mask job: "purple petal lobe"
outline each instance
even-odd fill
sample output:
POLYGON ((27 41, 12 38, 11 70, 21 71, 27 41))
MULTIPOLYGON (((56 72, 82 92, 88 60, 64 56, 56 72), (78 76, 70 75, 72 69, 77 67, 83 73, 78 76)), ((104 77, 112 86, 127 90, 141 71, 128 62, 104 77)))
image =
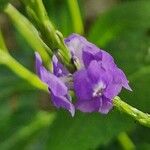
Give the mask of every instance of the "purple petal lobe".
POLYGON ((102 54, 102 64, 105 69, 111 69, 115 67, 116 67, 116 63, 115 65, 114 60, 113 58, 110 54, 105 51, 101 50, 102 54))
POLYGON ((94 99, 92 99, 87 101, 78 101, 75 106, 77 109, 83 112, 97 112, 99 110, 100 104, 101 103, 98 97, 97 99, 92 100, 94 99))
POLYGON ((104 91, 105 98, 106 97, 110 99, 112 99, 119 94, 122 88, 122 85, 121 84, 109 83, 104 91))
POLYGON ((92 47, 90 46, 86 46, 84 47, 82 55, 83 59, 83 60, 85 67, 89 67, 88 66, 92 60, 100 61, 102 58, 102 53, 99 48, 96 47, 92 45, 92 47))
POLYGON ((67 92, 67 88, 63 82, 58 78, 54 75, 49 72, 43 67, 41 67, 41 80, 47 84, 48 84, 49 89, 50 89, 55 96, 57 96, 66 95, 68 91, 67 92))
POLYGON ((103 96, 101 99, 101 106, 100 106, 98 111, 103 114, 106 114, 112 109, 113 105, 111 100, 103 96))
POLYGON ((74 75, 74 89, 76 94, 79 100, 80 99, 84 101, 85 100, 89 100, 92 96, 92 86, 89 79, 88 79, 86 70, 82 69, 84 70, 77 71, 74 75))
POLYGON ((115 80, 115 82, 119 81, 117 82, 121 81, 123 87, 127 89, 128 90, 132 91, 132 90, 129 85, 128 82, 129 84, 129 82, 126 77, 126 76, 122 70, 118 68, 116 72, 117 75, 114 80, 115 80))
POLYGON ((99 63, 95 60, 93 60, 88 67, 87 70, 88 77, 90 78, 93 83, 97 83, 99 80, 100 79, 104 77, 105 71, 101 66, 102 65, 98 64, 99 63))
POLYGON ((54 75, 57 75, 55 76, 60 77, 65 76, 69 74, 68 70, 60 63, 55 55, 54 55, 52 59, 53 63, 53 71, 54 75))
POLYGON ((54 105, 58 108, 62 107, 70 111, 70 112, 73 117, 75 113, 75 109, 73 104, 69 101, 68 100, 65 96, 56 96, 52 94, 51 93, 52 97, 52 100, 54 105))

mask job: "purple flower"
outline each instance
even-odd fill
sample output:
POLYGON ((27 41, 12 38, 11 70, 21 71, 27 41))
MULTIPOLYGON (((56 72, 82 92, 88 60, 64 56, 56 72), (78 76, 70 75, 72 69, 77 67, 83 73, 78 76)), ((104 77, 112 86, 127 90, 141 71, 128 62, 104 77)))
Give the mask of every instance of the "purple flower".
POLYGON ((103 69, 102 63, 100 63, 95 60, 93 60, 86 69, 84 68, 78 71, 74 74, 74 88, 77 98, 76 108, 84 112, 91 112, 95 111, 107 114, 112 107, 112 99, 119 94, 123 86, 128 89, 130 90, 130 88, 128 88, 128 83, 126 87, 126 82, 127 82, 125 77, 120 70, 117 69, 112 72, 111 71, 104 68, 103 69))
POLYGON ((71 115, 74 116, 75 111, 74 106, 71 102, 71 98, 68 91, 69 90, 68 88, 60 77, 67 75, 67 70, 63 68, 62 64, 60 64, 55 56, 53 58, 53 64, 54 70, 53 74, 46 70, 46 68, 42 65, 42 61, 40 55, 37 53, 35 53, 36 61, 36 70, 38 75, 42 81, 48 85, 49 92, 51 93, 51 98, 54 105, 58 108, 62 107, 70 111, 71 115))
POLYGON ((128 85, 128 81, 123 71, 117 67, 112 56, 105 51, 100 49, 93 44, 89 42, 82 36, 75 34, 73 34, 64 40, 70 51, 75 64, 80 66, 76 72, 72 76, 68 71, 58 60, 55 54, 52 59, 53 65, 53 73, 51 73, 42 65, 42 61, 40 55, 36 52, 36 67, 37 73, 41 80, 48 85, 48 88, 51 94, 52 102, 57 108, 62 107, 70 111, 73 117, 75 112, 75 108, 83 112, 98 112, 106 114, 111 110, 113 106, 112 102, 113 98, 119 94, 123 87, 127 89, 127 90, 131 90, 130 86, 128 85), (77 99, 74 106, 71 101, 71 97, 69 94, 69 90, 74 90, 77 99))
POLYGON ((112 99, 119 94, 122 88, 123 87, 129 90, 131 90, 131 89, 128 84, 128 81, 125 75, 122 70, 118 68, 116 64, 115 65, 114 60, 110 54, 100 49, 93 44, 89 42, 84 38, 76 34, 73 34, 66 39, 65 42, 69 48, 72 53, 72 58, 73 56, 74 61, 79 61, 81 65, 81 69, 74 73, 74 87, 75 93, 77 97, 76 108, 84 112, 94 112, 92 111, 100 112, 106 114, 107 114, 112 107, 112 99))

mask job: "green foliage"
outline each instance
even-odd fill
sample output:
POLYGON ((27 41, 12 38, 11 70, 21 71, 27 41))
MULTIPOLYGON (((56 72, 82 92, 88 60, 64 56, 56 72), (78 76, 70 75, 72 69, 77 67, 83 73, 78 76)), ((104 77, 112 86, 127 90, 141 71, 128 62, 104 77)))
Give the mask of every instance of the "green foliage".
POLYGON ((126 130, 130 130, 133 126, 132 122, 124 115, 120 116, 119 112, 114 111, 109 114, 110 115, 104 116, 103 116, 97 113, 98 114, 90 114, 76 113, 75 119, 74 117, 72 120, 71 116, 66 115, 62 112, 59 113, 57 118, 52 127, 50 128, 49 133, 51 133, 49 138, 47 142, 48 146, 47 149, 51 148, 56 150, 60 150, 63 146, 63 149, 68 150, 72 149, 73 150, 77 150, 75 149, 81 150, 94 149, 98 146, 102 144, 107 144, 114 137, 121 132, 126 130))
MULTIPOLYGON (((46 102, 47 97, 41 92, 40 93, 24 81, 23 81, 14 75, 8 70, 4 66, 0 65, 0 115, 0 149, 31 150, 39 149, 48 150, 90 150, 88 149, 112 150, 121 149, 117 139, 117 136, 122 132, 127 132, 139 150, 147 150, 150 148, 149 139, 149 130, 139 125, 127 116, 114 110, 106 116, 97 113, 87 114, 77 112, 74 118, 71 117, 69 113, 59 110, 54 121, 50 119, 51 113, 41 110, 42 104, 46 105, 46 109, 50 104, 46 102), (47 118, 46 121, 41 118, 47 118), (38 117, 42 113, 43 114, 38 117)), ((133 93, 126 92, 122 92, 121 97, 130 104, 139 108, 143 111, 148 112, 150 103, 149 99, 150 95, 149 91, 150 75, 150 32, 150 8, 149 10, 150 1, 134 1, 130 2, 125 2, 118 5, 98 18, 92 26, 88 34, 89 39, 100 47, 109 51, 113 56, 120 67, 124 69, 130 81, 130 84, 133 90, 133 93)), ((66 36, 73 31, 73 29, 66 1, 58 0, 52 0, 48 1, 44 0, 49 16, 53 21, 58 29, 66 36)), ((33 53, 30 47, 18 33, 19 32, 14 31, 14 35, 17 41, 18 47, 10 53, 27 67, 33 70, 33 53)), ((52 111, 53 107, 48 107, 48 110, 52 111)))

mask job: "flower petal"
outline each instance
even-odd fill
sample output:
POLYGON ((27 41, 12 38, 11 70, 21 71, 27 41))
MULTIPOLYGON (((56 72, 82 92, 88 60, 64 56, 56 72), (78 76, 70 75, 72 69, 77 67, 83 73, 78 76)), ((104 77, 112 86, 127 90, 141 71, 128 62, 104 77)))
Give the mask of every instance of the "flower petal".
POLYGON ((85 46, 83 49, 83 55, 82 53, 83 60, 85 67, 88 67, 91 61, 94 60, 101 61, 102 57, 102 53, 101 53, 100 49, 95 46, 91 45, 93 46, 85 46))
POLYGON ((76 108, 77 109, 83 112, 97 112, 98 111, 101 104, 99 103, 101 103, 98 97, 97 99, 92 100, 94 99, 87 101, 79 101, 81 100, 77 101, 77 102, 75 106, 76 108))
POLYGON ((73 104, 67 99, 68 97, 67 98, 64 96, 56 96, 51 93, 51 96, 53 104, 58 108, 60 108, 61 107, 66 109, 70 111, 70 112, 73 117, 75 113, 75 109, 73 104))
POLYGON ((36 71, 37 75, 41 78, 40 68, 42 65, 42 60, 38 52, 35 52, 35 61, 36 71))
POLYGON ((117 72, 120 72, 120 79, 121 77, 123 87, 127 89, 128 90, 132 91, 132 90, 128 83, 130 82, 128 81, 126 76, 122 70, 121 69, 117 69, 120 70, 117 72))
POLYGON ((96 60, 92 60, 94 61, 91 61, 90 65, 88 66, 87 71, 88 76, 91 80, 93 83, 98 83, 99 80, 104 78, 105 76, 105 70, 101 67, 101 63, 100 65, 96 60))
POLYGON ((67 88, 63 82, 57 77, 46 70, 45 67, 42 66, 40 69, 41 73, 40 71, 41 75, 41 80, 47 84, 51 92, 56 96, 62 96, 67 94, 68 92, 67 88))
POLYGON ((55 55, 52 57, 53 65, 53 71, 54 75, 57 75, 55 76, 60 77, 65 76, 69 74, 68 70, 60 63, 55 55))
POLYGON ((106 70, 110 69, 114 69, 112 68, 116 67, 116 63, 115 65, 114 60, 113 58, 110 54, 103 50, 101 50, 102 54, 102 65, 106 70))
POLYGON ((121 92, 122 86, 121 84, 111 83, 109 83, 104 91, 104 93, 103 93, 105 96, 106 97, 109 99, 111 99, 111 100, 121 92))
POLYGON ((101 106, 100 106, 98 111, 101 113, 106 114, 112 109, 113 105, 111 100, 103 96, 101 99, 101 106))
POLYGON ((82 101, 87 100, 91 99, 92 95, 92 86, 88 78, 87 73, 85 69, 78 71, 75 73, 73 79, 74 77, 74 89, 76 94, 78 98, 79 99, 84 100, 82 101))

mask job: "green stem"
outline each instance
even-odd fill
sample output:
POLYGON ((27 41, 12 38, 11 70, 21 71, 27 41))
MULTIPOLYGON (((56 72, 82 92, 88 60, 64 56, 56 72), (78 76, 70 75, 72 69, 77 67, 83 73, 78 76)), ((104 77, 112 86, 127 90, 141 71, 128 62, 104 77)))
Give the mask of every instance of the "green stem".
POLYGON ((41 90, 47 91, 47 87, 38 77, 23 66, 18 62, 11 56, 7 53, 0 49, 0 63, 4 64, 5 65, 9 68, 17 75, 22 78, 35 87, 41 90))
POLYGON ((39 29, 41 31, 42 37, 46 43, 53 51, 57 51, 58 49, 58 54, 63 64, 71 71, 73 70, 74 72, 74 67, 71 63, 71 55, 69 50, 66 46, 64 42, 64 40, 63 36, 60 32, 56 30, 47 14, 46 10, 42 1, 43 0, 36 0, 25 2, 27 1, 19 0, 22 1, 26 8, 28 14, 31 19, 39 29))
POLYGON ((16 9, 10 4, 8 4, 4 11, 5 11, 5 12, 10 18, 13 24, 16 28, 19 31, 29 44, 34 50, 39 52, 44 62, 48 67, 49 68, 51 67, 50 60, 50 58, 48 54, 49 53, 52 58, 52 53, 49 47, 44 43, 40 37, 38 32, 35 27, 31 24, 27 18, 25 17, 16 9))
POLYGON ((8 50, 4 41, 3 36, 1 30, 0 31, 0 48, 6 52, 8 52, 8 50))
POLYGON ((46 41, 49 46, 53 49, 56 47, 57 43, 56 40, 57 42, 57 37, 55 31, 55 29, 47 14, 46 10, 43 4, 42 0, 33 0, 33 1, 28 3, 29 6, 32 11, 34 12, 35 16, 31 16, 30 13, 31 12, 27 12, 31 18, 35 20, 36 24, 38 24, 44 39, 46 38, 46 41), (35 18, 32 17, 37 17, 38 19, 38 20, 35 18))
POLYGON ((81 15, 78 3, 78 0, 67 0, 71 16, 71 17, 73 24, 74 30, 76 33, 83 34, 84 32, 84 28, 81 15))
POLYGON ((113 103, 116 108, 122 112, 126 113, 127 114, 133 118, 142 125, 149 127, 150 127, 150 115, 148 113, 144 113, 141 111, 131 106, 123 101, 117 96, 116 96, 113 101, 113 103))
POLYGON ((118 135, 118 140, 121 146, 124 150, 135 150, 135 145, 134 144, 127 134, 128 133, 122 132, 118 135))

